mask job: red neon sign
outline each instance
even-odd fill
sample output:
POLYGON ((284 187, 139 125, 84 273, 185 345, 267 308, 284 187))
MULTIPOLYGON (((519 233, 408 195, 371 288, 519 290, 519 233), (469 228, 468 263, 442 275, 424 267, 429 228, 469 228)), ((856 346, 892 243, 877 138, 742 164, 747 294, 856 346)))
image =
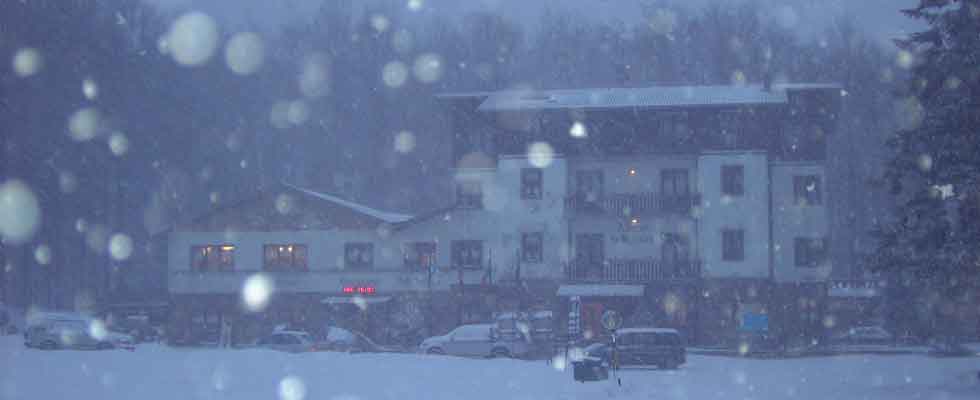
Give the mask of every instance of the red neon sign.
POLYGON ((356 294, 371 295, 376 293, 375 287, 371 286, 344 286, 341 291, 345 294, 356 294))

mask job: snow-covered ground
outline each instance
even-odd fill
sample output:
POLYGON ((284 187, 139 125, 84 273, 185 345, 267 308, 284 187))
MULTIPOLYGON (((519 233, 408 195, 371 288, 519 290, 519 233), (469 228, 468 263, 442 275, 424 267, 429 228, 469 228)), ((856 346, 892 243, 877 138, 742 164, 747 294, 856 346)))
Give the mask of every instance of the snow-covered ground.
POLYGON ((491 400, 518 399, 953 399, 980 399, 980 389, 975 376, 980 366, 980 358, 938 359, 920 355, 885 355, 763 360, 690 355, 688 364, 675 372, 641 369, 621 371, 622 387, 611 381, 584 384, 572 381, 570 370, 561 371, 543 361, 485 360, 406 354, 280 353, 264 350, 175 349, 157 345, 144 345, 133 351, 44 351, 24 349, 19 336, 0 337, 0 399, 168 399, 326 399, 330 400, 411 399, 460 399, 491 400))

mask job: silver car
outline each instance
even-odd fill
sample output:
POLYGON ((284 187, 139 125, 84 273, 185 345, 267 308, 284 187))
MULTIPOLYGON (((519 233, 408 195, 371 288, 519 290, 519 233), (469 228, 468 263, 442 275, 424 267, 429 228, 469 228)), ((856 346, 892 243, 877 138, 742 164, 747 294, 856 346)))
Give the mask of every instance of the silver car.
POLYGON ((530 345, 525 335, 521 334, 514 338, 501 338, 497 332, 494 324, 474 324, 460 326, 445 335, 428 338, 421 343, 419 351, 429 354, 443 354, 473 357, 521 357, 530 352, 530 345))
POLYGON ((277 331, 269 335, 260 339, 256 343, 256 347, 292 353, 297 353, 317 351, 318 347, 310 334, 300 331, 277 331))
POLYGON ((85 320, 61 319, 39 321, 29 326, 25 331, 25 346, 35 348, 48 350, 59 349, 111 349, 115 347, 112 339, 107 332, 95 332, 91 323, 85 320))

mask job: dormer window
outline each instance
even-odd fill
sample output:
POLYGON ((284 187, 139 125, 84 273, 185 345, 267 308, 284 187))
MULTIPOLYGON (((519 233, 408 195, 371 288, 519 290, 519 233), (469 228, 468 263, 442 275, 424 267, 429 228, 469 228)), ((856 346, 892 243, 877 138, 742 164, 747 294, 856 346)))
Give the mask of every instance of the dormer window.
POLYGON ((481 182, 474 180, 470 180, 457 183, 457 205, 459 208, 474 209, 483 209, 483 204, 482 200, 483 195, 481 182))

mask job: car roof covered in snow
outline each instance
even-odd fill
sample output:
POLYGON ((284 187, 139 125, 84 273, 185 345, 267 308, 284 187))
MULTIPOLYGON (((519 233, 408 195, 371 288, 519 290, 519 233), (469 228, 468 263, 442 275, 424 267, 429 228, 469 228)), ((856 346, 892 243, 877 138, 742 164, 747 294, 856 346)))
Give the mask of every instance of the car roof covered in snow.
POLYGON ((621 335, 626 334, 649 333, 666 334, 680 334, 676 329, 668 328, 637 327, 635 328, 626 328, 618 330, 617 334, 621 335))
POLYGON ((94 319, 92 316, 74 312, 29 312, 26 317, 28 325, 31 325, 44 322, 57 321, 88 322, 94 319))

